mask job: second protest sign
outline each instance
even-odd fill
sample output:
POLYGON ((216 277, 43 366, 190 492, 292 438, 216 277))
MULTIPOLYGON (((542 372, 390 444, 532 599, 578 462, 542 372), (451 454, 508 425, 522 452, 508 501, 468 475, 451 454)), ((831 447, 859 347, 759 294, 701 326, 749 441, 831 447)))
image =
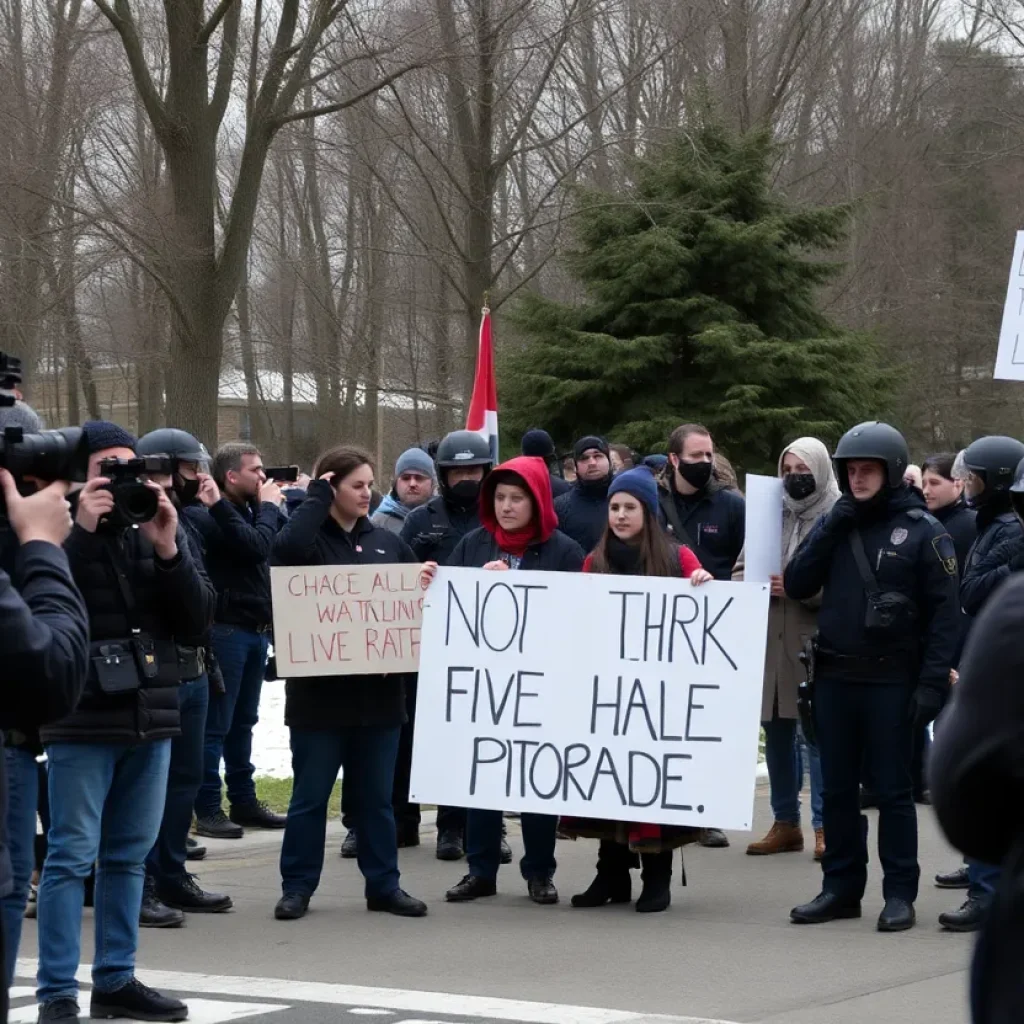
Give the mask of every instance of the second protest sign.
POLYGON ((428 591, 424 616, 410 800, 437 804, 748 830, 752 822, 768 607, 768 586, 754 583, 710 583, 696 589, 685 580, 629 576, 443 569, 428 591))

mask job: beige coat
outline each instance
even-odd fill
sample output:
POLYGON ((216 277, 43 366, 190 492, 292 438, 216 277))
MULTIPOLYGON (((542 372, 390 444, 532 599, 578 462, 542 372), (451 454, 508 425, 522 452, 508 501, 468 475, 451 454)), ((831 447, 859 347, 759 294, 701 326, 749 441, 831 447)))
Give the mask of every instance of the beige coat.
MULTIPOLYGON (((799 657, 805 642, 816 630, 820 597, 801 602, 787 597, 771 597, 770 602, 761 716, 762 721, 770 721, 773 717, 797 719, 797 687, 804 677, 804 669, 799 657)), ((796 454, 807 464, 815 478, 816 488, 811 497, 798 502, 784 495, 782 538, 783 569, 817 520, 830 510, 840 494, 826 447, 815 438, 801 438, 786 448, 780 457, 779 470, 781 475, 782 458, 789 452, 796 454)), ((733 580, 743 580, 745 552, 741 552, 732 575, 733 580)))

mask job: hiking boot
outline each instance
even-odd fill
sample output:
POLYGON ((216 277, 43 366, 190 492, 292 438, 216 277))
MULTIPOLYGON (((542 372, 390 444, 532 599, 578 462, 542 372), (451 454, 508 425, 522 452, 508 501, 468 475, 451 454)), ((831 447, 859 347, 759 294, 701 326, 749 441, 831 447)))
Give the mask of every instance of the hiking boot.
POLYGON ((180 910, 174 909, 164 904, 157 895, 155 883, 151 877, 147 875, 144 882, 143 898, 140 910, 139 921, 140 927, 153 928, 173 928, 182 927, 185 922, 184 914, 180 910))
POLYGON ((438 860, 447 861, 460 861, 465 855, 463 832, 455 829, 446 829, 438 833, 436 848, 436 856, 438 860))
POLYGON ((534 902, 541 905, 550 905, 557 904, 559 899, 558 893, 550 876, 538 876, 528 880, 528 891, 530 899, 534 902))
POLYGON ((789 852, 802 852, 804 848, 804 840, 802 831, 799 825, 779 821, 775 821, 766 835, 760 840, 749 844, 746 851, 747 855, 755 856, 770 855, 789 852))
POLYGON ((817 862, 822 861, 825 851, 825 841, 823 828, 815 828, 815 842, 813 859, 817 862))
POLYGON ((165 1022, 176 1022, 188 1020, 188 1007, 179 1000, 166 996, 142 984, 138 979, 134 978, 126 984, 111 992, 102 992, 93 988, 90 1007, 90 1018, 125 1018, 135 1020, 165 1022))
POLYGON ((192 913, 221 913, 232 909, 234 903, 229 895, 206 892, 200 888, 195 875, 183 874, 180 878, 160 885, 157 890, 160 899, 169 907, 192 913))
POLYGON ((229 820, 221 808, 211 815, 197 818, 196 825, 196 833, 201 836, 218 839, 241 839, 245 832, 240 825, 229 820))
POLYGON ((287 816, 274 813, 263 800, 250 803, 230 806, 230 820, 241 827, 274 830, 285 829, 287 822, 287 816))

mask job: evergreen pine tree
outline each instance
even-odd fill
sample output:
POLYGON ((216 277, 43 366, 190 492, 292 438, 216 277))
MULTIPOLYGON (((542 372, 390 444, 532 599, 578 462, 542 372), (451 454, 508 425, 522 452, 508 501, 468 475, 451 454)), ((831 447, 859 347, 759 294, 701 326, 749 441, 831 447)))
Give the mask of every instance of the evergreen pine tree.
POLYGON ((503 414, 514 429, 542 425, 562 442, 595 431, 643 450, 664 450, 669 432, 683 421, 706 423, 724 449, 749 470, 774 469, 781 446, 799 435, 812 434, 832 443, 849 425, 881 414, 888 391, 870 339, 840 330, 817 306, 819 289, 838 269, 817 257, 843 240, 849 208, 793 208, 771 190, 773 145, 767 133, 736 138, 715 124, 678 138, 636 166, 635 184, 623 195, 582 188, 577 195, 578 248, 568 259, 588 298, 574 307, 532 294, 520 302, 513 319, 526 341, 502 366, 503 414))

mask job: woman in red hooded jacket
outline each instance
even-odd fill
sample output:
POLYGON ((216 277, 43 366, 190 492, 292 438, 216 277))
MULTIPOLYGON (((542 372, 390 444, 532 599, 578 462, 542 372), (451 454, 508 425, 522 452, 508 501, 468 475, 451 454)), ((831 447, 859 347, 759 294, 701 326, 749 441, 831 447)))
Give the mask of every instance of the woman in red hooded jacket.
MULTIPOLYGON (((585 554, 576 542, 558 531, 548 470, 542 458, 517 457, 497 467, 484 481, 479 502, 482 527, 465 535, 446 565, 502 571, 515 570, 581 571, 585 554)), ((470 873, 445 894, 448 902, 462 902, 496 894, 496 878, 501 859, 502 811, 469 809, 467 820, 467 857, 470 873)), ((555 855, 557 816, 523 812, 521 822, 525 853, 520 865, 531 900, 544 905, 558 902, 558 893, 552 881, 556 866, 555 855)), ((427 562, 430 572, 437 566, 427 562)))

